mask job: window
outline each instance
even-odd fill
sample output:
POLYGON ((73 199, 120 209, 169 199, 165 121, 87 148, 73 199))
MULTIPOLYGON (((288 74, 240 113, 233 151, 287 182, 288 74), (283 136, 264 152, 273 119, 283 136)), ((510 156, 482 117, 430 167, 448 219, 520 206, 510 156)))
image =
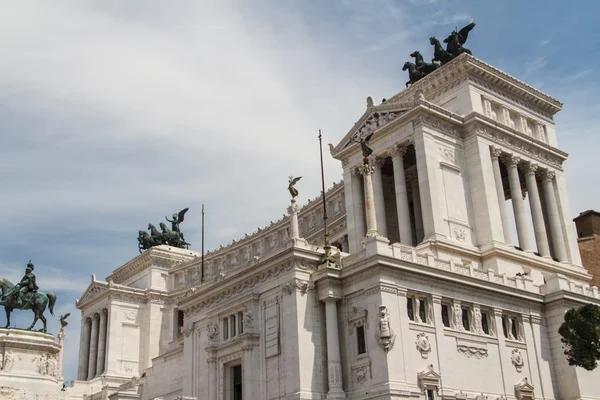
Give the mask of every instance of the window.
POLYGON ((463 326, 466 331, 470 331, 469 311, 467 308, 466 308, 462 308, 462 322, 463 326))
POLYGON ((427 389, 426 392, 426 400, 435 400, 435 395, 434 390, 430 389, 427 389))
POLYGON ((230 317, 231 325, 231 336, 232 338, 236 336, 236 319, 235 315, 231 315, 230 317))
POLYGON ((243 391, 242 380, 242 365, 232 366, 231 370, 233 390, 233 400, 242 400, 243 391))
POLYGON ((413 303, 413 299, 409 297, 407 299, 407 306, 408 316, 411 321, 414 321, 414 316, 413 303))
POLYGON ((427 306, 426 301, 426 299, 421 298, 419 302, 419 315, 421 322, 426 323, 427 323, 426 306, 427 306))
POLYGON ((238 312, 237 316, 238 320, 238 330, 239 334, 242 334, 243 332, 243 314, 242 312, 238 312))
POLYGON ((177 310, 177 328, 176 333, 177 331, 177 337, 182 336, 182 330, 184 323, 184 314, 182 310, 177 310))
POLYGON ((489 316, 487 312, 481 312, 481 324, 483 332, 488 335, 490 334, 489 325, 489 316))
POLYGON ((227 317, 223 319, 223 339, 226 340, 229 338, 229 321, 227 317))
POLYGON ((512 335, 515 340, 518 340, 519 337, 518 332, 518 322, 516 318, 511 318, 511 323, 512 321, 511 327, 511 331, 512 335))
POLYGON ((442 319, 443 325, 446 327, 450 327, 449 309, 448 305, 444 304, 441 305, 442 319))
POLYGON ((502 325, 503 333, 505 338, 508 338, 508 330, 507 325, 508 325, 507 321, 507 317, 503 316, 502 319, 502 325))
POLYGON ((357 339, 357 347, 358 351, 357 351, 359 355, 362 354, 366 353, 366 349, 365 332, 364 327, 363 325, 356 327, 357 339))

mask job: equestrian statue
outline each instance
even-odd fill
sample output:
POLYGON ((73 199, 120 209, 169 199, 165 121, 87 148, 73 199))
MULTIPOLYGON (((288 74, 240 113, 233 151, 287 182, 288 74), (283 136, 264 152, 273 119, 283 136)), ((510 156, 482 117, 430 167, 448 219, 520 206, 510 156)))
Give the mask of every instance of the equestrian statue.
POLYGON ((148 229, 151 233, 139 230, 138 233, 138 247, 141 254, 143 250, 151 249, 149 248, 160 245, 167 245, 180 248, 189 248, 190 244, 185 241, 184 236, 180 229, 179 225, 184 221, 184 217, 189 208, 185 208, 178 213, 174 213, 171 219, 165 217, 166 220, 171 223, 171 228, 170 230, 164 222, 159 223, 160 231, 152 224, 148 224, 148 229))
POLYGON ((407 87, 413 84, 461 54, 464 53, 472 54, 471 51, 463 46, 466 43, 469 32, 475 27, 475 23, 471 21, 468 25, 459 30, 457 29, 453 30, 449 36, 442 41, 447 44, 445 49, 438 39, 434 36, 430 37, 430 43, 434 48, 434 56, 431 63, 424 62, 423 58, 418 50, 409 55, 415 59, 415 63, 407 62, 403 65, 403 70, 408 70, 409 74, 409 81, 405 83, 407 87))
POLYGON ((3 278, 0 278, 0 305, 4 306, 6 314, 7 320, 5 328, 9 328, 10 324, 10 315, 13 309, 24 310, 32 310, 34 314, 34 320, 27 330, 32 330, 39 319, 43 322, 42 332, 47 332, 47 321, 43 314, 48 305, 51 315, 55 315, 53 311, 56 300, 56 296, 53 292, 46 293, 39 291, 33 271, 35 266, 29 261, 25 270, 25 274, 19 283, 15 285, 3 278))

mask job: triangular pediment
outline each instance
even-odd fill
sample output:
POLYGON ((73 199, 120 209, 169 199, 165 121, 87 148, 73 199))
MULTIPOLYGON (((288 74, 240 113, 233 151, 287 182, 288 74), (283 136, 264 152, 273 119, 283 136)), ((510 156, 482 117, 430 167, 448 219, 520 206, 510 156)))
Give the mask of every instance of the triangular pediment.
POLYGON ((330 146, 330 154, 334 157, 341 152, 346 149, 353 146, 359 147, 359 144, 354 140, 360 140, 374 132, 374 137, 370 140, 376 140, 378 132, 418 104, 413 102, 405 104, 391 104, 383 103, 377 106, 370 106, 340 142, 337 146, 330 146))
POLYGON ((90 285, 86 290, 80 299, 78 300, 76 305, 79 306, 90 301, 95 298, 99 296, 108 290, 108 285, 105 283, 93 281, 90 285))

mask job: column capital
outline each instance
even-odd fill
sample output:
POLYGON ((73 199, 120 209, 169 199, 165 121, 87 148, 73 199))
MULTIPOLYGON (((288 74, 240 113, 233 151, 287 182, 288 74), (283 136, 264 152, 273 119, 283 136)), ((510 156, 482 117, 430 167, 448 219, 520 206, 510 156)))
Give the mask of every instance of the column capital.
POLYGON ((490 151, 492 158, 499 159, 503 152, 501 148, 497 147, 492 145, 491 147, 490 145, 490 151))
POLYGON ((401 158, 406 154, 407 150, 408 149, 404 146, 398 145, 396 146, 394 146, 389 152, 390 156, 394 159, 395 158, 401 158))
POLYGON ((539 165, 534 163, 528 162, 526 165, 526 172, 535 174, 538 169, 539 169, 539 165))
POLYGON ((99 320, 100 318, 101 311, 98 311, 93 313, 93 317, 95 320, 99 320))
POLYGON ((374 171, 374 166, 371 164, 364 164, 359 167, 358 168, 359 171, 361 175, 365 176, 366 175, 371 175, 374 171))
POLYGON ((379 169, 381 169, 381 166, 382 168, 385 162, 385 159, 381 157, 376 157, 373 161, 372 165, 376 168, 379 169))
POLYGON ((505 164, 510 165, 519 166, 517 165, 521 162, 521 158, 520 157, 513 154, 505 153, 504 158, 503 156, 505 164))
POLYGON ((548 170, 544 170, 541 174, 543 180, 549 180, 549 181, 553 180, 555 176, 555 172, 553 171, 548 170))

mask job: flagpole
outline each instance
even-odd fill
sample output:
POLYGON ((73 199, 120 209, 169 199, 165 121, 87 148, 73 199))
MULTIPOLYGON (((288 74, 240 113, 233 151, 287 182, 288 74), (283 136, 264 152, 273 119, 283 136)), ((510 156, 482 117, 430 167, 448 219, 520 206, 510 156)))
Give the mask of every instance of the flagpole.
POLYGON ((205 283, 204 282, 204 204, 202 204, 202 241, 201 268, 201 284, 205 283))
POLYGON ((321 167, 322 189, 323 206, 324 212, 323 216, 324 222, 324 247, 325 253, 323 258, 323 262, 335 262, 331 256, 331 247, 329 243, 329 237, 327 221, 327 209, 325 188, 324 175, 323 155, 322 146, 322 138, 321 131, 319 128, 319 135, 320 157, 321 167))

